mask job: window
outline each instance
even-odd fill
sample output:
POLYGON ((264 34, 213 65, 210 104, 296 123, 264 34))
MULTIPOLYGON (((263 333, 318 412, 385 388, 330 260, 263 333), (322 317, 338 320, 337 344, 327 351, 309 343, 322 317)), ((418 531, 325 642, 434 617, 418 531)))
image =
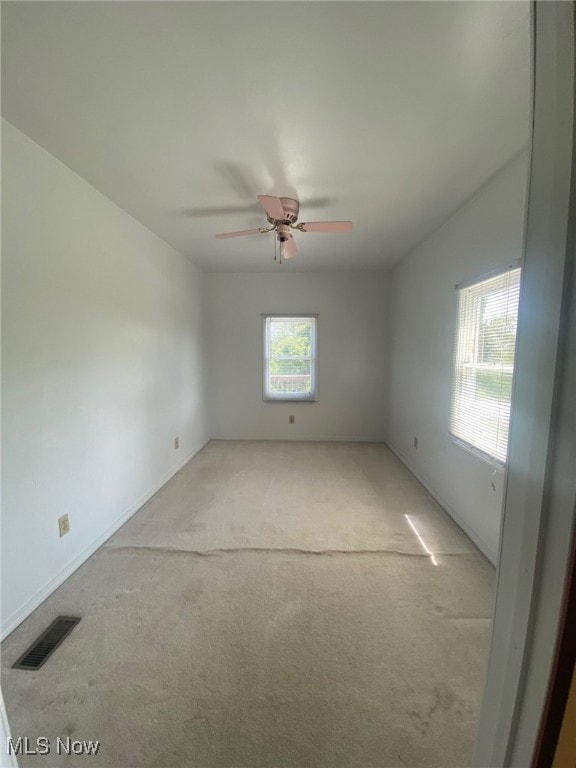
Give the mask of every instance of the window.
POLYGON ((317 321, 315 315, 297 316, 275 316, 265 315, 264 321, 264 400, 280 400, 311 401, 316 398, 317 384, 317 321))
POLYGON ((453 436, 498 462, 505 463, 507 456, 508 438, 520 281, 520 268, 515 268, 486 280, 458 287, 458 301, 450 432, 453 436))

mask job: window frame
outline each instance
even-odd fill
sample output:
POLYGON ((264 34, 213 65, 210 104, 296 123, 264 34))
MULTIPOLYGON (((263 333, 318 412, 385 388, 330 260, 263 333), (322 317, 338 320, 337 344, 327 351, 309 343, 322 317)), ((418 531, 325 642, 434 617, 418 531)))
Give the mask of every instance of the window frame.
MULTIPOLYGON (((504 470, 507 464, 509 444, 509 433, 507 444, 505 460, 487 451, 453 432, 454 426, 453 422, 454 416, 456 391, 459 385, 458 372, 458 348, 460 333, 461 309, 461 291, 481 284, 516 271, 519 271, 518 282, 519 294, 522 282, 522 265, 521 260, 518 260, 504 268, 499 268, 474 278, 463 281, 455 286, 456 305, 452 357, 452 369, 451 390, 449 406, 449 437, 452 443, 483 461, 500 470, 504 470)), ((517 318, 514 343, 514 362, 511 367, 511 392, 509 404, 511 414, 517 340, 518 320, 517 318)), ((478 369, 487 364, 477 362, 472 366, 478 369)), ((508 430, 511 425, 508 421, 508 430)))
POLYGON ((262 394, 264 403, 313 403, 318 401, 318 313, 274 313, 270 312, 261 314, 262 322, 263 350, 262 363, 262 394), (310 368, 311 374, 311 395, 300 395, 296 393, 287 397, 285 393, 277 397, 270 397, 268 393, 268 377, 269 363, 268 344, 267 321, 275 319, 313 320, 311 339, 312 353, 310 358, 311 364, 310 368))

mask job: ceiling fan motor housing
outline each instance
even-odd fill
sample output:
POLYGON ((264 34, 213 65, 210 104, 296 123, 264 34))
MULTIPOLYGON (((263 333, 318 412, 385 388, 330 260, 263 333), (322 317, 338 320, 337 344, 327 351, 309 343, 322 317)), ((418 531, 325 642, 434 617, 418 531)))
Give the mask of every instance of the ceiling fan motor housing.
POLYGON ((269 216, 267 217, 269 222, 273 224, 282 223, 292 224, 297 220, 299 212, 299 202, 291 198, 283 197, 279 198, 284 212, 284 219, 274 219, 269 216))
POLYGON ((299 211, 299 203, 297 200, 290 198, 280 198, 285 214, 285 221, 292 223, 296 221, 298 217, 299 211))

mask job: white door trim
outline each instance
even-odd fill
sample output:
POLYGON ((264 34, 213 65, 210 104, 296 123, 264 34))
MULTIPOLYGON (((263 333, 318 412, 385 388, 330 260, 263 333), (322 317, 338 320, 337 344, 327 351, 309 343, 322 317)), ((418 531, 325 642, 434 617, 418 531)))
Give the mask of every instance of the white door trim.
POLYGON ((575 371, 576 328, 569 304, 574 297, 574 188, 574 156, 574 3, 540 1, 533 4, 534 110, 532 149, 510 443, 492 641, 474 761, 476 768, 531 765, 553 657, 564 582, 575 518, 576 481, 575 474, 576 439, 574 427, 576 382, 575 371))

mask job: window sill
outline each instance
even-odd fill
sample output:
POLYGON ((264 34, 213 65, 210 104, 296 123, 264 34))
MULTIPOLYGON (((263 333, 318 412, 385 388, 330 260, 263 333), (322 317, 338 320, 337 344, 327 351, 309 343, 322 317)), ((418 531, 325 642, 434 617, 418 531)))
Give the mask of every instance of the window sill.
POLYGON ((449 433, 449 438, 451 443, 457 446, 473 456, 482 462, 503 473, 507 465, 497 458, 493 457, 469 443, 449 433))
POLYGON ((307 404, 319 402, 315 399, 293 398, 263 398, 264 403, 271 404, 280 403, 287 404, 285 403, 296 404, 307 404))

